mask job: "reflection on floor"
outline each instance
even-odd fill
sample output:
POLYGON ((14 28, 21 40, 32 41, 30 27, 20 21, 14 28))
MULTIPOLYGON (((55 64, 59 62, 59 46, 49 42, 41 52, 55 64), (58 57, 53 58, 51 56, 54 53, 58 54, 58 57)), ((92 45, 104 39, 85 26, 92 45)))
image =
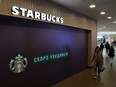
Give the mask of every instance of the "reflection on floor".
POLYGON ((116 87, 116 56, 115 56, 113 61, 113 65, 111 66, 110 62, 110 58, 108 56, 105 52, 105 49, 103 53, 105 64, 106 70, 105 68, 104 72, 101 73, 101 78, 94 80, 93 78, 93 74, 92 76, 93 72, 93 69, 87 69, 81 72, 76 74, 76 75, 73 76, 68 78, 68 79, 62 81, 57 84, 56 84, 51 87, 116 87))

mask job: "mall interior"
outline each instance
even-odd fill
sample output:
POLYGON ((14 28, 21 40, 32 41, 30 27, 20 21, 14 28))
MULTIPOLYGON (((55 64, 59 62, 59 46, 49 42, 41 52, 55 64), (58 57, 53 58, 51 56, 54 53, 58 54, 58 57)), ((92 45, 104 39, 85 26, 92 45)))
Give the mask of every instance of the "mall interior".
MULTIPOLYGON (((0 0, 0 82, 0 87, 59 87, 116 87, 116 56, 115 58, 116 52, 115 53, 116 46, 116 10, 115 12, 116 0, 0 0), (103 51, 100 50, 101 55, 103 56, 103 62, 102 66, 105 68, 104 71, 100 71, 100 75, 94 78, 95 69, 93 66, 92 58, 93 59, 96 47, 100 47, 102 42, 103 46, 103 51), (113 47, 113 51, 114 55, 112 58, 110 55, 110 49, 106 50, 106 43, 109 43, 109 48, 113 47)), ((96 58, 100 58, 98 55, 96 58)), ((99 71, 99 67, 96 72, 99 71)))

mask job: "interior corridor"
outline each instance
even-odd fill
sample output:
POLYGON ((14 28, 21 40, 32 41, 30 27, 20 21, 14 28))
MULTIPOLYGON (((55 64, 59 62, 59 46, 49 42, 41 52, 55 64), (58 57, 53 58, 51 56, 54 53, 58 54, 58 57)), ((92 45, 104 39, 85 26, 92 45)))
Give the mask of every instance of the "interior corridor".
MULTIPOLYGON (((94 80, 93 77, 93 69, 88 69, 81 71, 83 72, 78 73, 73 76, 68 78, 68 79, 62 81, 57 84, 56 84, 51 87, 116 87, 116 55, 114 58, 112 67, 110 64, 110 59, 106 53, 104 48, 104 50, 103 53, 105 65, 105 69, 104 72, 101 72, 101 78, 98 78, 94 80)), ((116 52, 116 47, 115 50, 116 52)))

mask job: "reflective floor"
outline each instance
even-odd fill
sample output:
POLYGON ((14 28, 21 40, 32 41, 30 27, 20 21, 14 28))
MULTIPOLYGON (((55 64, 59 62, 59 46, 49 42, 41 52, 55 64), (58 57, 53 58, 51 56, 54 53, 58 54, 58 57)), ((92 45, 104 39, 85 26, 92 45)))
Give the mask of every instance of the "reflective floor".
POLYGON ((77 74, 73 76, 68 78, 68 79, 62 81, 57 84, 56 84, 51 87, 116 87, 116 57, 114 57, 113 63, 111 67, 110 60, 110 59, 107 55, 104 49, 103 53, 105 64, 105 68, 107 69, 103 70, 105 71, 101 73, 101 77, 96 79, 95 81, 93 78, 93 69, 88 69, 81 71, 83 72, 77 73, 77 74))

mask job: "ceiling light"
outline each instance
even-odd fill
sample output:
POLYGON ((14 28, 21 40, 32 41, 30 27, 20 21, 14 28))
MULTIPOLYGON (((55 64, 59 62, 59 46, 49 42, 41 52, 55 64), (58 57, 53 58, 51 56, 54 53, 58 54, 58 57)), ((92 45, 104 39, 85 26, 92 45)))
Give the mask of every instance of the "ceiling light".
POLYGON ((99 35, 108 34, 116 34, 116 32, 98 32, 99 35))
POLYGON ((103 38, 103 36, 99 36, 101 35, 97 36, 97 38, 103 38))
POLYGON ((111 19, 113 18, 109 16, 108 18, 107 16, 107 19, 111 19))
POLYGON ((106 26, 103 26, 103 28, 106 28, 106 26))
POLYGON ((103 12, 100 12, 100 14, 102 14, 103 15, 107 13, 103 12))
POLYGON ((95 4, 92 4, 88 7, 93 8, 97 7, 96 6, 95 4))
POLYGON ((116 23, 116 21, 113 21, 113 23, 116 23))

